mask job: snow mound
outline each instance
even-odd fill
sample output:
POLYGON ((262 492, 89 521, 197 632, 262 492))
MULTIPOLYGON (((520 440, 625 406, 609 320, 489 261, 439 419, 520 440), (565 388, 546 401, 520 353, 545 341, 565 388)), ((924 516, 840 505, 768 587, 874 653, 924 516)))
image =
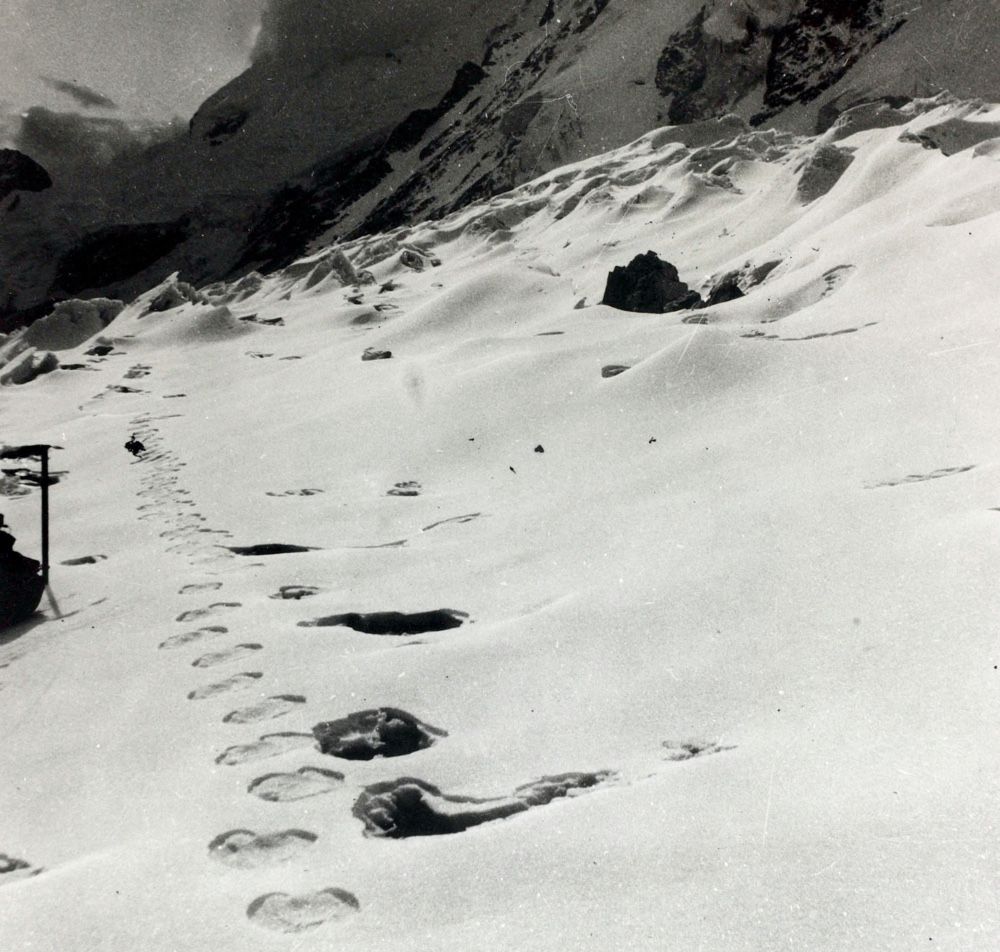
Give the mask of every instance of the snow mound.
POLYGON ((84 300, 71 300, 58 303, 50 314, 31 325, 24 335, 24 340, 32 346, 58 351, 72 349, 104 330, 125 307, 123 301, 104 298, 96 298, 84 300))

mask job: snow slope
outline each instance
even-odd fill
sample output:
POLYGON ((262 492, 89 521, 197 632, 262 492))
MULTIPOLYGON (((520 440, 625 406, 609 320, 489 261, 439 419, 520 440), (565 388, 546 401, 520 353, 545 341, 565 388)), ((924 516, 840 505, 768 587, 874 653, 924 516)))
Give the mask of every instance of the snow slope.
MULTIPOLYGON (((3 440, 55 443, 53 604, 0 645, 0 852, 25 863, 0 875, 0 948, 16 950, 554 950, 980 950, 996 947, 997 647, 1000 368, 992 293, 1000 212, 999 107, 930 104, 888 128, 869 110, 847 116, 820 140, 777 133, 663 129, 439 220, 339 246, 375 282, 343 287, 326 250, 262 281, 208 290, 211 301, 144 315, 152 289, 104 329, 116 350, 101 359, 60 351, 60 361, 84 363, 3 391, 3 440), (736 270, 746 296, 705 310, 631 315, 598 304, 608 270, 652 248, 700 290, 736 270), (417 613, 437 630, 394 636, 312 621, 398 628, 379 612, 417 613), (328 743, 401 754, 352 760, 320 752, 311 730, 321 723, 328 743), (229 547, 298 546, 302 551, 240 556, 229 547), (134 431, 148 450, 134 462, 120 447, 134 431), (850 151, 844 165, 816 159, 821 147, 850 151), (392 359, 361 360, 365 348, 392 351, 392 359), (378 836, 418 828, 454 835, 378 836)), ((30 553, 38 500, 35 491, 3 500, 7 518, 30 553)))

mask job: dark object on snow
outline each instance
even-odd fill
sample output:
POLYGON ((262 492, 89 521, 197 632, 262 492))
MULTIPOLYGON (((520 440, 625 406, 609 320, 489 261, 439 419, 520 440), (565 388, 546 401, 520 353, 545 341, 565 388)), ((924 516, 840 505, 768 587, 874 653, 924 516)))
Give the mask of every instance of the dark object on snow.
POLYGON ((15 537, 4 530, 6 525, 0 513, 0 630, 28 618, 37 607, 45 587, 45 580, 40 572, 40 563, 14 550, 15 537))
POLYGON ((602 378, 608 378, 616 376, 631 368, 627 365, 621 365, 614 364, 603 366, 601 372, 602 378))
POLYGON ((135 434, 133 433, 129 441, 124 444, 124 448, 130 452, 134 456, 139 457, 142 452, 146 449, 143 443, 137 439, 135 434))
POLYGON ((616 267, 609 273, 602 303, 622 310, 645 313, 664 313, 696 306, 701 300, 700 295, 680 279, 676 268, 668 262, 662 260, 651 250, 636 257, 625 267, 616 267))
POLYGON ((391 359, 393 355, 391 351, 377 350, 373 348, 366 348, 361 358, 364 361, 391 359))
POLYGON ((330 627, 339 626, 348 627, 357 632, 366 634, 400 636, 447 630, 460 627, 468 616, 465 612, 446 608, 437 610, 409 613, 390 611, 382 612, 360 613, 353 612, 323 617, 298 623, 298 627, 330 627))
POLYGON ((345 759, 367 761, 379 757, 387 758, 408 755, 432 746, 436 737, 447 736, 447 732, 423 722, 407 712, 396 708, 386 707, 355 712, 340 719, 317 724, 312 728, 321 753, 345 759))
POLYGON ((534 448, 534 452, 537 453, 543 453, 545 452, 544 447, 540 444, 534 448))

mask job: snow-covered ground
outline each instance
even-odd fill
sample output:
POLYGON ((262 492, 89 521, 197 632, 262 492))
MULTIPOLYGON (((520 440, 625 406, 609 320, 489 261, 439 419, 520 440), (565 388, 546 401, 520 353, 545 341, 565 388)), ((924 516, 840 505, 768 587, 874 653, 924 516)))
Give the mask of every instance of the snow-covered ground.
MULTIPOLYGON (((108 357, 84 357, 94 339, 58 358, 84 365, 3 389, 0 422, 4 442, 54 442, 52 593, 42 617, 0 637, 0 852, 26 865, 0 861, 0 949, 70 952, 309 950, 832 950, 993 949, 1000 938, 997 861, 1000 508, 1000 365, 995 294, 1000 213, 1000 110, 945 105, 889 129, 863 110, 823 139, 854 157, 838 181, 818 141, 759 131, 696 150, 677 140, 712 132, 661 130, 442 220, 341 247, 376 283, 344 287, 342 262, 324 251, 249 290, 142 316, 155 291, 127 307, 103 333, 116 345, 108 357), (608 270, 651 248, 703 292, 725 271, 740 270, 745 297, 703 310, 650 316, 599 306, 608 270), (226 548, 278 543, 306 550, 242 556, 226 548), (382 612, 420 613, 404 636, 356 631, 406 627, 382 612), (148 449, 135 461, 121 447, 133 431, 148 449), (365 348, 392 351, 391 360, 361 360, 365 348)), ((24 551, 36 556, 37 491, 1 500, 24 551)))

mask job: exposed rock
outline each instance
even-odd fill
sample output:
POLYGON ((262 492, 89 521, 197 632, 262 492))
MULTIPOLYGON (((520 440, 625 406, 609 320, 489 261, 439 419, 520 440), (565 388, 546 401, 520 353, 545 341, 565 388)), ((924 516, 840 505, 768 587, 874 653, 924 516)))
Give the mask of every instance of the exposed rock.
POLYGON ((695 306, 701 301, 700 295, 679 279, 677 269, 670 263, 662 260, 651 250, 644 254, 638 255, 625 267, 618 266, 609 274, 602 303, 622 310, 646 313, 665 313, 695 306))
POLYGON ((39 351, 30 346, 8 363, 0 373, 0 385, 14 385, 27 383, 42 375, 50 372, 58 368, 59 362, 55 354, 47 351, 39 351))
POLYGON ((203 303, 205 300, 204 296, 188 283, 177 279, 175 274, 151 299, 144 313, 146 314, 163 312, 188 303, 203 303))
POLYGON ((106 288, 131 277, 158 261, 188 237, 188 224, 185 219, 171 222, 109 225, 90 232, 61 257, 57 265, 53 289, 72 294, 90 288, 106 288))
POLYGON ((709 307, 743 297, 744 293, 739 286, 739 280, 741 276, 739 271, 732 271, 723 275, 711 288, 706 299, 698 306, 703 307, 709 307))
POLYGON ((52 186, 52 179, 44 168, 24 153, 11 149, 0 149, 0 199, 4 198, 13 191, 42 191, 52 186))
POLYGON ((618 375, 630 369, 629 365, 610 364, 603 367, 601 372, 602 378, 610 378, 618 375))
POLYGON ((391 351, 385 350, 378 350, 370 347, 365 349, 361 357, 362 361, 368 361, 389 359, 393 356, 391 351))

